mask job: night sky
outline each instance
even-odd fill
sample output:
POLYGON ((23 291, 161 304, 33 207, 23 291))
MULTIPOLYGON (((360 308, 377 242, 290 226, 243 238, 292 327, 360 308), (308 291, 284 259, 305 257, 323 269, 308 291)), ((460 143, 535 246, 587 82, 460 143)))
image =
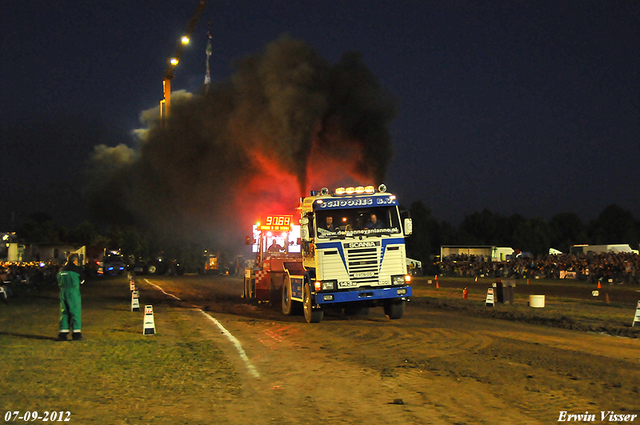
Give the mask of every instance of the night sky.
MULTIPOLYGON (((212 32, 211 78, 214 83, 230 78, 233 61, 258 51, 284 33, 309 44, 330 63, 336 63, 345 52, 358 51, 369 69, 398 101, 398 114, 390 128, 395 153, 385 183, 405 206, 420 199, 437 219, 457 223, 467 214, 486 208, 499 214, 549 218, 560 212, 577 212, 584 221, 595 218, 607 205, 616 204, 640 217, 640 5, 639 1, 283 1, 210 0, 176 71, 172 89, 198 93, 204 81, 208 21, 212 32)), ((140 127, 140 113, 158 105, 162 97, 162 80, 167 61, 199 2, 159 0, 69 2, 8 0, 0 4, 0 139, 2 144, 0 207, 0 231, 10 230, 34 212, 48 212, 58 223, 73 226, 87 214, 81 195, 83 166, 97 144, 135 146, 131 131, 140 127)))

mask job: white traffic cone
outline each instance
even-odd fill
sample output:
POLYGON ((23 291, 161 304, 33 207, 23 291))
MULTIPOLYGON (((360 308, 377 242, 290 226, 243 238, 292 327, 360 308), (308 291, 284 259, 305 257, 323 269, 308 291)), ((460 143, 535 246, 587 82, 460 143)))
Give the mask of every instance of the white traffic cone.
POLYGON ((131 307, 131 311, 140 311, 139 298, 139 293, 137 290, 132 292, 131 307))

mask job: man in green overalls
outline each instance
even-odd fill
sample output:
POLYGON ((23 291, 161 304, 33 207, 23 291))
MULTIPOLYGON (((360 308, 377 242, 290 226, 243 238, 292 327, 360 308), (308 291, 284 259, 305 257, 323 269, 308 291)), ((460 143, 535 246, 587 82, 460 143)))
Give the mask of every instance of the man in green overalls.
POLYGON ((82 340, 81 327, 81 299, 79 285, 84 282, 83 277, 83 269, 78 264, 79 259, 78 254, 74 254, 69 255, 66 265, 57 273, 57 281, 60 288, 60 303, 61 313, 59 325, 59 333, 58 340, 66 342, 70 329, 73 329, 73 340, 82 340))

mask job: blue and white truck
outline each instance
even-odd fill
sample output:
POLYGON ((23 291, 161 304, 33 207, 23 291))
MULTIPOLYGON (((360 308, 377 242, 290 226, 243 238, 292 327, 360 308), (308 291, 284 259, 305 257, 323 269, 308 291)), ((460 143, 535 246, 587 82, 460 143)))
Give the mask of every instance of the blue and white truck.
POLYGON ((301 303, 307 323, 319 323, 323 317, 323 309, 330 306, 343 307, 346 312, 366 314, 369 307, 382 306, 389 319, 400 319, 404 314, 406 302, 413 293, 409 284, 411 276, 407 274, 406 263, 405 237, 412 233, 412 218, 401 219, 396 196, 387 192, 383 184, 376 189, 372 186, 346 187, 338 188, 331 192, 325 188, 318 192, 312 191, 310 196, 301 199, 300 216, 301 263, 291 263, 285 264, 282 282, 282 309, 284 314, 291 314, 301 303))

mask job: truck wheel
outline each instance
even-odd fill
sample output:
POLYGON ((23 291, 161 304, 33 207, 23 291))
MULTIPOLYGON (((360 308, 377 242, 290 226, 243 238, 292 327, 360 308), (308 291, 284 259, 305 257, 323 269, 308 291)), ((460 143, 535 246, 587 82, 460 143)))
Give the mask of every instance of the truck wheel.
POLYGON ((293 301, 291 298, 291 287, 289 278, 285 275, 283 284, 281 289, 282 293, 282 310, 283 314, 287 315, 291 315, 293 312, 293 301))
POLYGON ((308 323, 318 323, 322 320, 323 316, 323 311, 320 309, 313 309, 312 304, 310 286, 308 282, 305 282, 303 292, 303 306, 304 314, 305 318, 308 323))
POLYGON ((405 301, 393 301, 385 303, 384 308, 385 315, 390 319, 399 319, 403 316, 405 308, 405 301))

